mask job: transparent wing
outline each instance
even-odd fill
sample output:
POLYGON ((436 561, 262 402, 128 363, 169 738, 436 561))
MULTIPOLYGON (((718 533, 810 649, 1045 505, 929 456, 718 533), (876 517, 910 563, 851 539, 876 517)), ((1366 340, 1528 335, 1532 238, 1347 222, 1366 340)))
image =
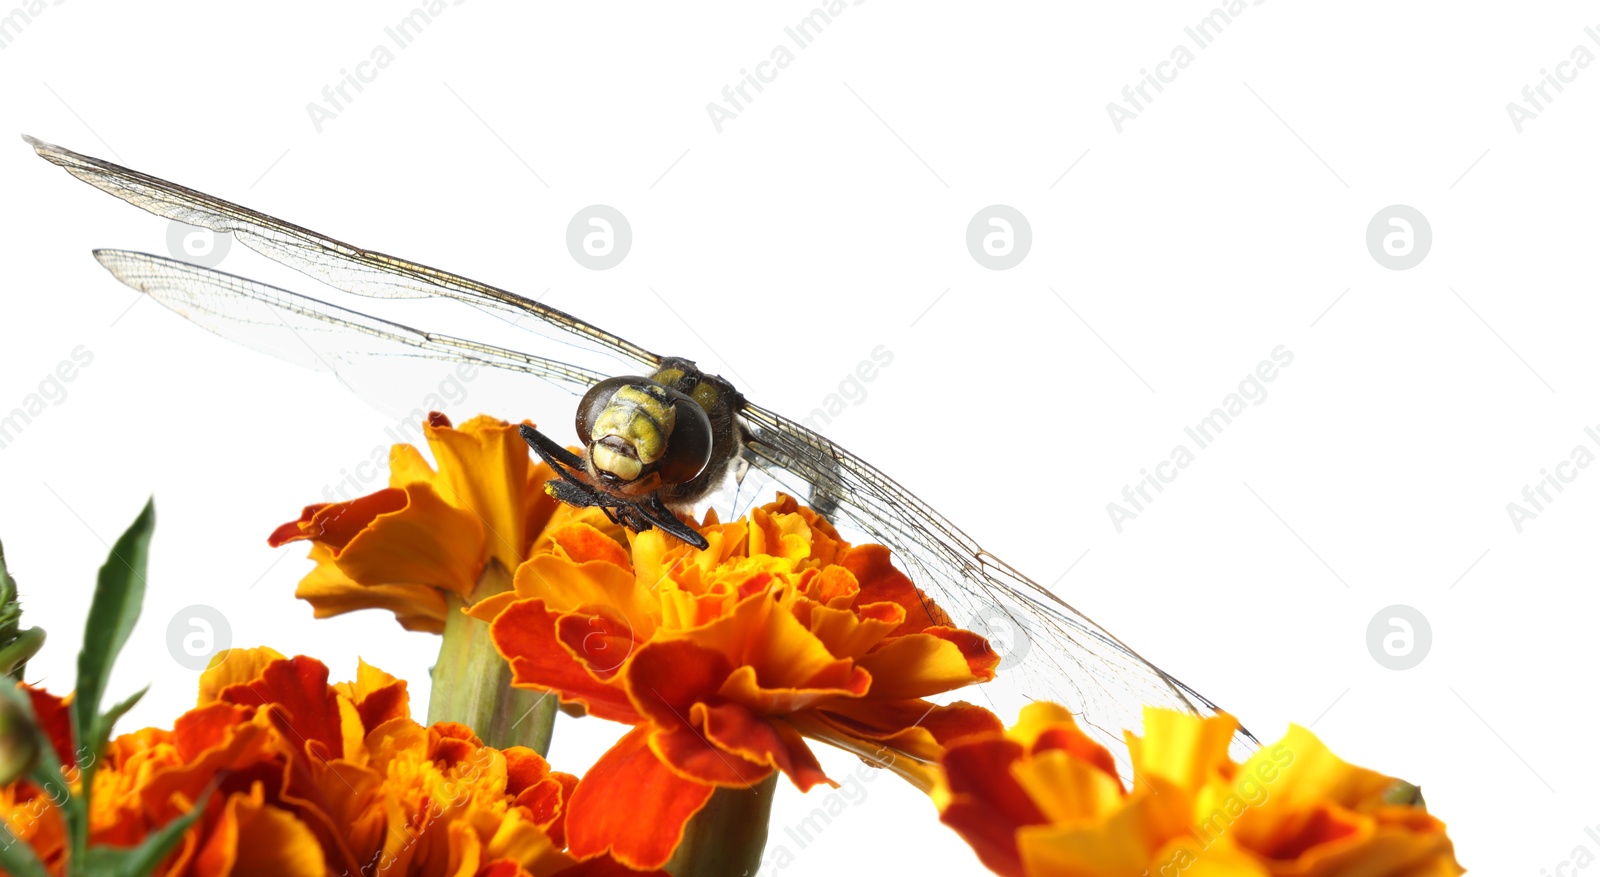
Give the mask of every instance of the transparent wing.
POLYGON ((97 250, 94 257, 120 281, 212 332, 240 344, 310 368, 334 372, 348 383, 353 368, 376 362, 380 369, 417 359, 465 363, 525 373, 571 393, 580 393, 608 375, 549 359, 444 335, 424 332, 244 278, 165 257, 120 250, 97 250))
POLYGON ((230 231, 237 240, 269 257, 339 289, 358 295, 388 298, 446 297, 464 302, 577 350, 570 356, 581 365, 614 374, 655 370, 662 357, 560 311, 507 291, 454 274, 348 244, 215 197, 146 174, 24 136, 39 155, 90 184, 154 214, 221 233, 230 231))
MULTIPOLYGON (((96 252, 97 258, 122 281, 217 334, 302 365, 333 371, 348 383, 352 363, 433 360, 471 363, 532 375, 570 392, 580 392, 604 377, 636 370, 655 370, 662 358, 567 314, 486 284, 386 255, 363 250, 239 206, 136 171, 27 138, 40 155, 95 186, 159 216, 232 234, 251 248, 337 288, 359 295, 395 298, 444 296, 515 321, 580 353, 601 355, 607 362, 573 364, 414 329, 243 278, 157 256, 113 250, 96 252)), ((1075 609, 983 549, 942 516, 872 466, 801 425, 756 406, 746 406, 747 450, 750 462, 840 521, 889 546, 916 582, 958 623, 1007 640, 1001 678, 980 692, 994 700, 1010 689, 1027 699, 1050 699, 1065 704, 1116 753, 1122 729, 1140 729, 1144 705, 1165 706, 1209 714, 1218 710, 1213 703, 1153 665, 1075 609)), ((1237 742, 1246 749, 1255 741, 1244 731, 1237 742)), ((1011 704, 995 704, 1003 714, 1015 714, 1011 704)))
MULTIPOLYGON (((806 427, 753 404, 745 407, 747 459, 780 483, 807 496, 812 506, 829 511, 831 521, 858 529, 889 548, 919 588, 950 616, 954 624, 991 635, 1003 659, 996 681, 978 689, 1008 721, 1026 700, 1051 700, 1067 706, 1113 753, 1124 749, 1122 729, 1141 730, 1143 707, 1158 706, 1210 715, 1220 711, 1216 705, 1154 665, 1070 605, 985 550, 943 516, 874 467, 806 427)), ((1244 730, 1234 741, 1240 753, 1259 744, 1244 730)))

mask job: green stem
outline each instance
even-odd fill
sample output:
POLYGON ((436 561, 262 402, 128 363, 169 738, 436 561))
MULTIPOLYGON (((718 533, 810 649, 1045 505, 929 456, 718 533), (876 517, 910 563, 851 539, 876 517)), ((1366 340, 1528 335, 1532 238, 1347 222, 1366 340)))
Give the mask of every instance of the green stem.
POLYGON ((768 778, 747 789, 718 788, 705 807, 686 825, 684 839, 664 869, 674 877, 725 877, 729 875, 754 875, 759 871, 766 844, 778 773, 774 771, 768 778))
POLYGON ((486 745, 502 749, 514 746, 528 746, 543 755, 548 752, 558 703, 555 697, 544 692, 512 688, 510 664, 496 651, 488 624, 465 614, 462 610, 471 603, 512 589, 512 577, 499 562, 491 560, 468 602, 453 594, 448 597, 446 623, 436 664, 433 669, 428 722, 450 721, 468 725, 486 745))

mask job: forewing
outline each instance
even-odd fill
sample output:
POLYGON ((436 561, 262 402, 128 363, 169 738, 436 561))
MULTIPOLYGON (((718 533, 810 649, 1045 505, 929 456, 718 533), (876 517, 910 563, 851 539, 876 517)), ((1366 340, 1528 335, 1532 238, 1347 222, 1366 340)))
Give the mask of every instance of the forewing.
POLYGON ((229 232, 245 245, 336 288, 358 295, 391 298, 441 296, 462 301, 569 347, 568 357, 586 367, 614 374, 654 370, 661 357, 561 311, 504 290, 451 273, 354 246, 178 184, 31 138, 23 137, 41 156, 90 184, 154 214, 221 233, 229 232))
POLYGON ((581 393, 605 375, 562 362, 440 334, 427 333, 255 281, 165 257, 120 250, 96 250, 95 258, 122 282, 208 330, 243 345, 310 368, 334 372, 349 385, 363 366, 376 365, 379 371, 417 359, 464 363, 524 373, 548 382, 569 393, 581 393))
MULTIPOLYGON (((986 551, 952 523, 879 470, 810 429, 757 406, 747 405, 744 414, 747 430, 746 452, 750 462, 830 515, 835 522, 859 530, 888 547, 919 588, 949 615, 953 624, 989 635, 1004 658, 996 680, 977 689, 1010 722, 1022 702, 1051 699, 1066 706, 1114 752, 1125 751, 1122 730, 1140 731, 1144 706, 1164 707, 1210 715, 1220 711, 1215 704, 1149 662, 1070 605, 986 551)), ((1241 753, 1256 744, 1246 731, 1235 739, 1241 753)))

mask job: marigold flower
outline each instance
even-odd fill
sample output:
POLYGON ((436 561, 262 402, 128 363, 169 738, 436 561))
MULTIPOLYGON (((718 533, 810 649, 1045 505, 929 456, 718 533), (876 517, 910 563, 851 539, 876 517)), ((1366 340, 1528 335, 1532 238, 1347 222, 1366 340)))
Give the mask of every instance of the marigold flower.
POLYGON ((631 551, 586 523, 553 527, 547 545, 516 570, 514 591, 488 597, 469 612, 488 621, 497 646, 512 666, 514 685, 549 691, 593 715, 636 726, 599 760, 574 793, 566 824, 572 853, 582 856, 606 852, 634 867, 658 867, 669 859, 687 823, 718 787, 749 788, 779 770, 801 791, 829 781, 803 737, 819 739, 879 760, 916 781, 927 781, 926 766, 952 741, 1003 727, 990 712, 967 704, 936 706, 923 698, 992 678, 1000 657, 975 633, 929 622, 928 602, 890 562, 888 549, 875 545, 850 546, 830 525, 786 496, 740 521, 721 525, 713 516, 699 529, 710 545, 702 551, 656 531, 628 535, 631 551))
POLYGON ((617 532, 599 511, 567 508, 546 494, 543 485, 555 475, 548 466, 531 462, 529 449, 515 425, 485 416, 475 417, 456 429, 443 414, 433 413, 423 429, 438 468, 431 467, 415 447, 399 443, 391 448, 389 487, 354 500, 308 505, 297 520, 281 525, 268 539, 274 547, 297 541, 310 541, 315 568, 301 581, 296 595, 312 605, 318 619, 367 608, 388 609, 405 629, 441 633, 444 629, 451 594, 467 600, 491 563, 497 563, 508 574, 522 563, 541 534, 554 522, 577 519, 617 532))
POLYGON ((1442 823, 1419 806, 1395 802, 1394 790, 1408 787, 1391 777, 1343 763, 1306 729, 1293 725, 1286 736, 1239 765, 1228 754, 1237 723, 1226 715, 1207 718, 1164 710, 1146 710, 1144 737, 1127 736, 1135 775, 1131 791, 1123 786, 1110 753, 1082 732, 1066 709, 1047 702, 1026 706, 1013 729, 952 744, 942 759, 943 772, 932 793, 943 820, 968 841, 988 868, 1007 877, 1134 877, 1149 874, 1182 874, 1188 877, 1454 877, 1463 873, 1442 823))
MULTIPOLYGON (((424 727, 411 720, 405 683, 363 663, 354 682, 329 685, 326 666, 306 657, 288 659, 267 648, 224 652, 201 677, 199 703, 168 730, 146 729, 115 738, 101 756, 94 779, 89 828, 91 844, 133 845, 204 798, 204 812, 157 873, 190 877, 324 877, 331 874, 395 877, 580 877, 632 873, 606 857, 581 862, 563 852, 566 811, 578 778, 554 771, 529 748, 486 748, 467 727, 446 722, 424 727)), ((0 806, 15 837, 32 845, 54 874, 66 873, 66 845, 59 812, 43 791, 23 782, 0 790, 0 806)), ((41 718, 64 758, 71 743, 58 735, 62 701, 34 691, 41 718)))

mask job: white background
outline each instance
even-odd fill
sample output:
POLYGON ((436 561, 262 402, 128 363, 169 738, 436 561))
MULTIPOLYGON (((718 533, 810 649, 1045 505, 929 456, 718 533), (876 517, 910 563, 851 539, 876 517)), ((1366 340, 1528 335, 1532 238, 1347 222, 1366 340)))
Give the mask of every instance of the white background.
MULTIPOLYGON (((1248 8, 1119 135, 1105 106, 1179 44, 1210 3, 850 6, 719 134, 705 108, 781 42, 810 4, 557 8, 476 2, 449 7, 318 134, 306 110, 412 9, 409 3, 133 4, 72 0, 43 8, 0 53, 0 134, 31 133, 226 197, 342 238, 535 295, 654 349, 698 358, 771 408, 803 417, 879 344, 895 359, 827 432, 890 472, 1022 570, 1057 590, 1155 661, 1237 714, 1264 740, 1306 723, 1347 759, 1419 782, 1476 873, 1533 875, 1567 860, 1600 817, 1594 745, 1595 528, 1600 470, 1585 471, 1518 534, 1505 508, 1597 425, 1594 278, 1598 68, 1587 69, 1518 134, 1504 106, 1582 43, 1600 15, 1574 1, 1528 7, 1264 2, 1248 8), (1105 509, 1280 344, 1294 363, 1121 534, 1105 509), (996 202, 1021 210, 1034 232, 1032 252, 1010 271, 981 268, 963 242, 969 219, 996 202), (1432 252, 1410 271, 1380 267, 1364 244, 1369 219, 1396 202, 1420 209, 1433 227, 1432 252), (568 219, 597 202, 629 217, 635 245, 618 268, 580 268, 564 246, 568 219), (1430 619, 1432 652, 1409 672, 1381 668, 1366 648, 1368 620, 1398 602, 1430 619)), ((161 513, 148 603, 112 693, 156 684, 127 725, 166 724, 192 701, 195 675, 168 656, 167 621, 191 603, 222 611, 236 643, 317 654, 347 679, 358 656, 409 679, 420 715, 435 643, 373 612, 317 623, 291 592, 308 567, 301 549, 269 550, 265 536, 371 452, 392 422, 329 379, 223 343, 117 285, 88 256, 96 245, 166 252, 166 223, 77 183, 15 141, 0 149, 0 238, 6 275, 0 312, 0 413, 22 403, 80 345, 94 360, 0 455, 0 531, 30 619, 52 635, 29 675, 67 688, 88 589, 106 546, 154 492, 161 513)), ((801 875, 888 868, 974 874, 978 865, 917 794, 887 776, 804 850, 782 832, 818 803, 785 790, 773 820, 801 875)), ((491 393, 487 381, 450 412, 567 424, 571 403, 549 395, 491 393)), ((562 723, 556 766, 581 772, 615 728, 562 723)), ((263 260, 237 245, 222 268, 266 277, 263 260)))

